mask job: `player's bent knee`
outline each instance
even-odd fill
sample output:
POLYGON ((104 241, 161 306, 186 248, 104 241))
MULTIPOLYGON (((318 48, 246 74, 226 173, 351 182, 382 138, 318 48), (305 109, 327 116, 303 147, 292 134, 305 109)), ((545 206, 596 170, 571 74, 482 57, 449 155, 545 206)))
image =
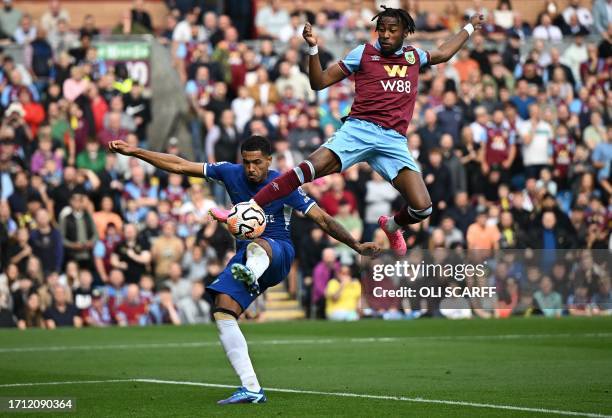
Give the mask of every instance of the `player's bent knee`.
POLYGON ((432 205, 430 204, 429 206, 424 209, 415 209, 411 207, 408 207, 407 209, 411 217, 420 221, 424 221, 425 220, 430 216, 431 216, 433 209, 432 205))
POLYGON ((233 311, 228 309, 217 307, 216 306, 213 310, 213 316, 215 320, 215 321, 226 320, 235 321, 238 319, 239 315, 233 311))

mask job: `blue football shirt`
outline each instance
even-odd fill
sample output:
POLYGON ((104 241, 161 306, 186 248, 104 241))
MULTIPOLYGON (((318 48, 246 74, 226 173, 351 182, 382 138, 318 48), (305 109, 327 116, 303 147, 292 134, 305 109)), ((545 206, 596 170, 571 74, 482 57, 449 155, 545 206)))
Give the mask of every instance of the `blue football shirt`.
MULTIPOLYGON (((257 192, 274 179, 279 177, 280 173, 274 170, 269 170, 266 180, 261 183, 257 184, 248 181, 242 165, 223 162, 211 164, 204 164, 204 177, 209 180, 220 182, 224 185, 230 197, 232 204, 249 201, 257 192)), ((317 203, 299 187, 298 189, 282 199, 275 200, 264 208, 267 225, 262 237, 278 240, 290 241, 290 226, 292 211, 297 210, 305 214, 317 203)), ((249 241, 237 240, 237 246, 245 244, 249 241)))

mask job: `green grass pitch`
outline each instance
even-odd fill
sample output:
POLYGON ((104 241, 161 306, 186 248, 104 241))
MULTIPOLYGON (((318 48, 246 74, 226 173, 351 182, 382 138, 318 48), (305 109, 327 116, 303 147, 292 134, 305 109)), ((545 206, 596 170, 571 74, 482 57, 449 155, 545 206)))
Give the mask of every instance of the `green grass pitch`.
MULTIPOLYGON (((233 389, 213 385, 239 385, 217 341, 215 326, 93 329, 19 332, 15 330, 0 330, 0 397, 69 397, 77 399, 77 411, 62 416, 96 417, 109 416, 181 417, 324 416, 504 417, 563 416, 577 412, 579 416, 612 416, 612 318, 566 319, 518 318, 509 320, 479 321, 418 320, 397 322, 365 321, 354 323, 303 322, 242 325, 260 382, 267 389, 268 403, 263 405, 216 406, 216 401, 229 395, 233 389), (44 382, 60 382, 52 385, 37 385, 44 382), (30 386, 13 386, 24 383, 38 383, 30 386)), ((19 412, 11 416, 36 416, 19 412)))

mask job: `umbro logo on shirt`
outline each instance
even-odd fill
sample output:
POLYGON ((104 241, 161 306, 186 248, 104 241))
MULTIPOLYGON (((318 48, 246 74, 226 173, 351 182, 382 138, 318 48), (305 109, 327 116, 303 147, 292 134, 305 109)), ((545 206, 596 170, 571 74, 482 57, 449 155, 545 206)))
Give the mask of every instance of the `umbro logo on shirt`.
POLYGON ((371 58, 372 61, 380 61, 380 56, 376 56, 372 55, 371 58))

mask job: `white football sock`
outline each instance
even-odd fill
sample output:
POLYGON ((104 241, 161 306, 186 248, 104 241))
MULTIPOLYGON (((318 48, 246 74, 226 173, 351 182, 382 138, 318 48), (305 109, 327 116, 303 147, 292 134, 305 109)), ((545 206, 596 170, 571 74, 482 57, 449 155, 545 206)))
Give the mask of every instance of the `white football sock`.
POLYGON ((266 270, 270 264, 270 259, 264 248, 254 242, 250 242, 247 247, 246 254, 247 258, 246 265, 254 274, 257 280, 261 277, 266 270))
POLYGON ((237 375, 239 376, 242 386, 246 387, 249 391, 259 392, 261 389, 249 356, 247 343, 235 319, 217 319, 216 323, 219 333, 220 340, 228 358, 237 375))
POLYGON ((395 220, 394 221, 394 216, 390 216, 388 219, 386 226, 386 231, 391 232, 395 232, 401 228, 401 226, 397 224, 395 220))

